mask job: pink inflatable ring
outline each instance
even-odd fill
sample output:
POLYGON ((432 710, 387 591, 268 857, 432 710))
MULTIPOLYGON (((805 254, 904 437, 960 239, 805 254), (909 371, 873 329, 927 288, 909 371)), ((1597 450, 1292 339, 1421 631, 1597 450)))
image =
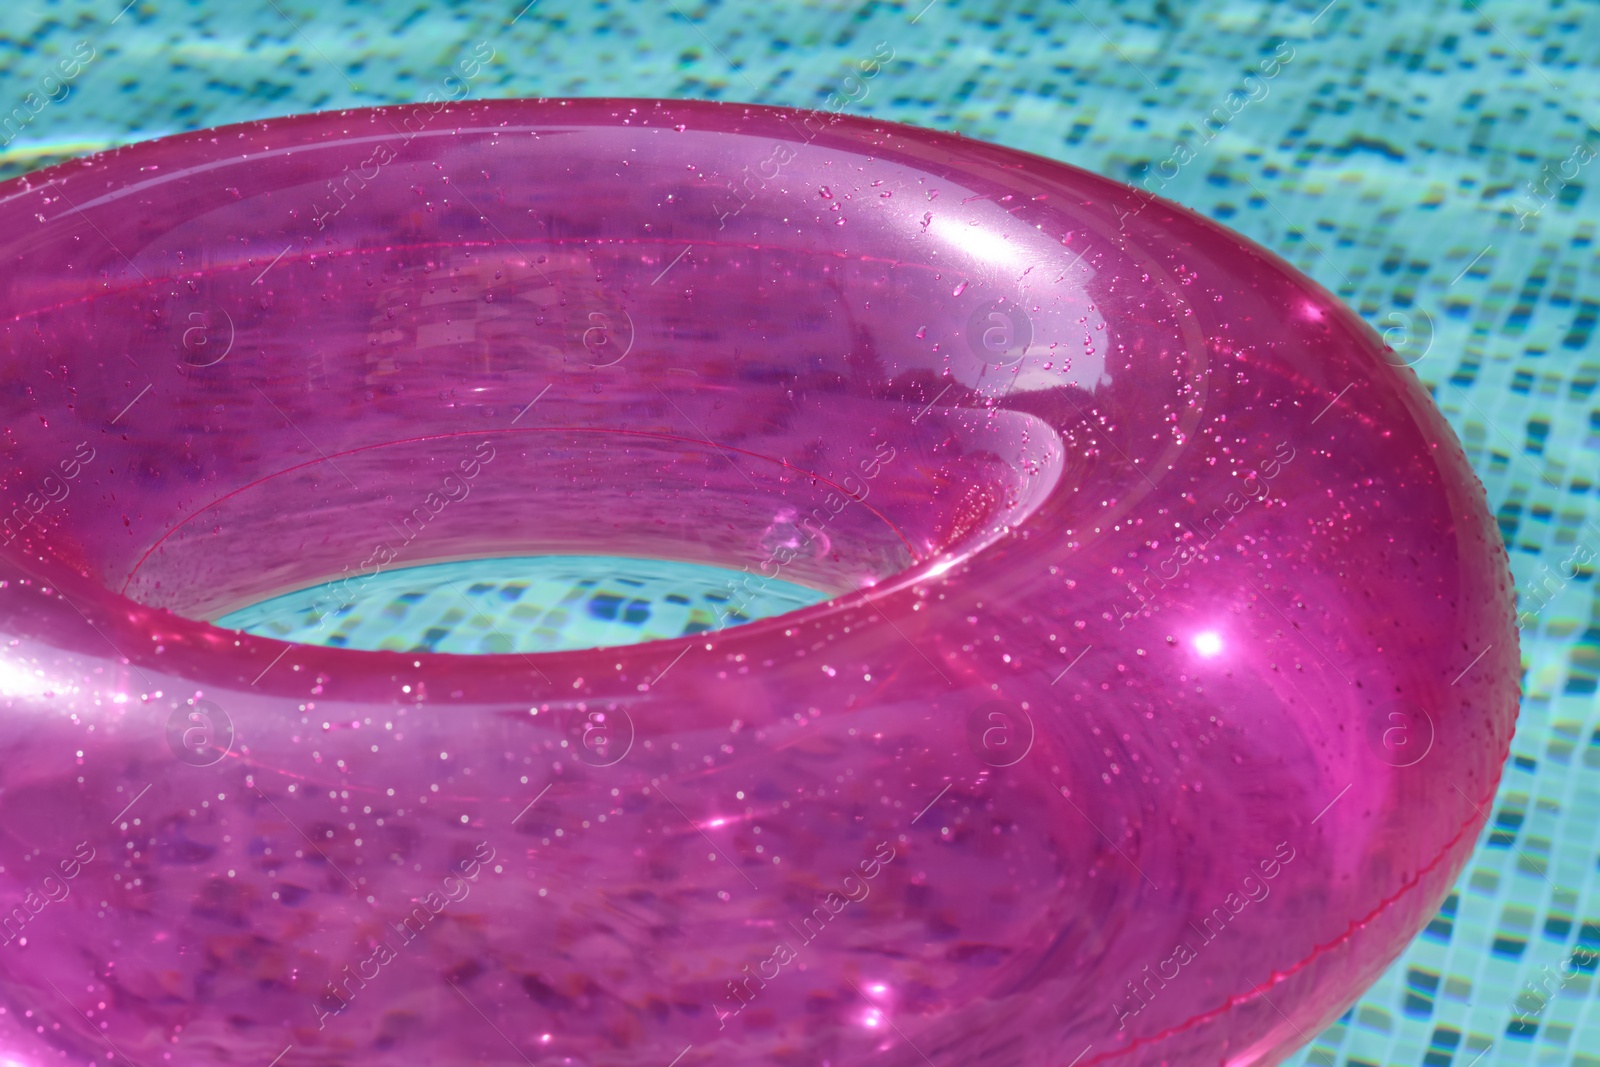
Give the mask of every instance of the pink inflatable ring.
POLYGON ((959 137, 821 113, 678 101, 544 100, 389 108, 296 117, 169 137, 54 167, 0 185, 6 399, 0 677, 0 1058, 13 1064, 358 1065, 1241 1065, 1274 1063, 1336 1016, 1428 920, 1473 847, 1513 731, 1519 663, 1506 561, 1479 484, 1428 396, 1352 312, 1276 257, 1193 213, 1069 166, 959 137), (664 559, 744 570, 723 619, 769 580, 805 584, 833 598, 787 614, 626 647, 470 656, 287 644, 206 622, 283 592, 431 562, 549 555, 664 559))

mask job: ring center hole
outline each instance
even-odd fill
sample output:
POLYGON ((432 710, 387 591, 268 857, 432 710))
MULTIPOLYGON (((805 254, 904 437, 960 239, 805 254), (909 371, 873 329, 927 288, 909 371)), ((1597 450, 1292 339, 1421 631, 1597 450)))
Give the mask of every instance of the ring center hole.
POLYGON ((366 579, 330 582, 278 596, 232 612, 215 621, 221 626, 283 641, 376 651, 476 654, 547 652, 632 644, 718 630, 805 607, 828 598, 826 592, 746 571, 666 560, 589 556, 543 556, 464 561, 403 568, 366 579))

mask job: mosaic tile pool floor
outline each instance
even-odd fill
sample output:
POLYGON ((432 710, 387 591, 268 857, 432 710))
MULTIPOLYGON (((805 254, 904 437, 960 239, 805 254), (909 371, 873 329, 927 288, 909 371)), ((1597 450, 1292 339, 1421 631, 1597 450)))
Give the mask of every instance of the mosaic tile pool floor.
POLYGON ((543 652, 627 644, 714 631, 821 602, 826 594, 790 582, 764 577, 746 587, 747 572, 665 561, 586 556, 548 556, 478 560, 403 568, 284 594, 217 618, 216 624, 282 640, 362 649, 467 654, 543 652))
POLYGON ((821 107, 854 62, 884 41, 896 55, 850 111, 959 132, 1065 160, 1146 187, 1218 219, 1275 250, 1355 306, 1416 369, 1465 443, 1500 521, 1521 595, 1525 699, 1506 777, 1476 855, 1435 921, 1351 1011, 1290 1062, 1323 1066, 1492 1067, 1516 1064, 1600 1066, 1600 1017, 1590 947, 1600 949, 1600 712, 1600 623, 1592 562, 1600 537, 1600 361, 1595 199, 1586 195, 1600 128, 1600 9, 1591 3, 1500 0, 1298 3, 1034 0, 838 4, 668 0, 541 0, 536 4, 347 2, 238 4, 103 1, 9 4, 0 15, 0 174, 8 175, 98 147, 190 128, 290 112, 415 100, 439 81, 462 48, 486 40, 497 54, 473 88, 481 96, 597 95, 705 97, 821 107), (89 55, 62 97, 4 123, 52 64, 85 41, 89 55), (1286 48, 1292 56, 1215 130, 1201 128, 1258 58, 1286 48), (1547 973, 1570 974, 1548 1002, 1517 992, 1547 973), (1180 167, 1171 161, 1181 140, 1195 156, 1180 167))

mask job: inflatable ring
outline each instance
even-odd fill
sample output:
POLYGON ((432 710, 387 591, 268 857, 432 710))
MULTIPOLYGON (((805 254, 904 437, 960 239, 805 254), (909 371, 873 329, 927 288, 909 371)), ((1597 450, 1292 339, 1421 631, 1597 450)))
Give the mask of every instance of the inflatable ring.
POLYGON ((1518 659, 1506 559, 1479 484, 1429 397, 1353 313, 1279 259, 1191 212, 1063 164, 954 136, 822 113, 686 101, 548 100, 437 104, 311 115, 184 134, 64 164, 0 185, 6 389, 0 749, 0 1055, 17 1064, 574 1064, 1272 1064, 1335 1017, 1433 915, 1483 825, 1515 721, 1518 659), (213 624, 238 608, 328 582, 347 592, 396 567, 513 556, 652 558, 740 570, 727 611, 771 580, 817 589, 826 601, 775 616, 627 646, 476 655, 295 645, 213 624))

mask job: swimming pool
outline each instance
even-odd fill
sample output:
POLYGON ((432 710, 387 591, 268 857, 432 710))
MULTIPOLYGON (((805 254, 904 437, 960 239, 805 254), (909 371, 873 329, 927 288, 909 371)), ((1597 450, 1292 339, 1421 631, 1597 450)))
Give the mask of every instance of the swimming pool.
POLYGON ((466 90, 473 96, 685 96, 821 107, 948 129, 1068 161, 1171 197, 1271 247, 1363 313, 1428 386, 1465 445, 1499 518, 1520 590, 1525 688, 1521 723, 1495 808, 1476 855, 1435 921, 1340 1023, 1314 1038, 1296 1062, 1444 1066, 1532 1063, 1600 1065, 1600 1034, 1588 948, 1600 949, 1600 874, 1596 842, 1600 748, 1595 692, 1600 650, 1593 577, 1600 522, 1593 500, 1600 431, 1594 200, 1585 198, 1600 115, 1600 14, 1574 5, 1461 4, 1033 3, 788 4, 651 2, 466 4, 368 3, 192 5, 39 3, 0 14, 0 175, 129 140, 269 115, 412 100, 443 92, 463 55, 488 56, 466 90), (1564 976, 1550 1001, 1518 992, 1552 973, 1564 976), (881 69, 866 79, 859 63, 875 56, 881 69))

